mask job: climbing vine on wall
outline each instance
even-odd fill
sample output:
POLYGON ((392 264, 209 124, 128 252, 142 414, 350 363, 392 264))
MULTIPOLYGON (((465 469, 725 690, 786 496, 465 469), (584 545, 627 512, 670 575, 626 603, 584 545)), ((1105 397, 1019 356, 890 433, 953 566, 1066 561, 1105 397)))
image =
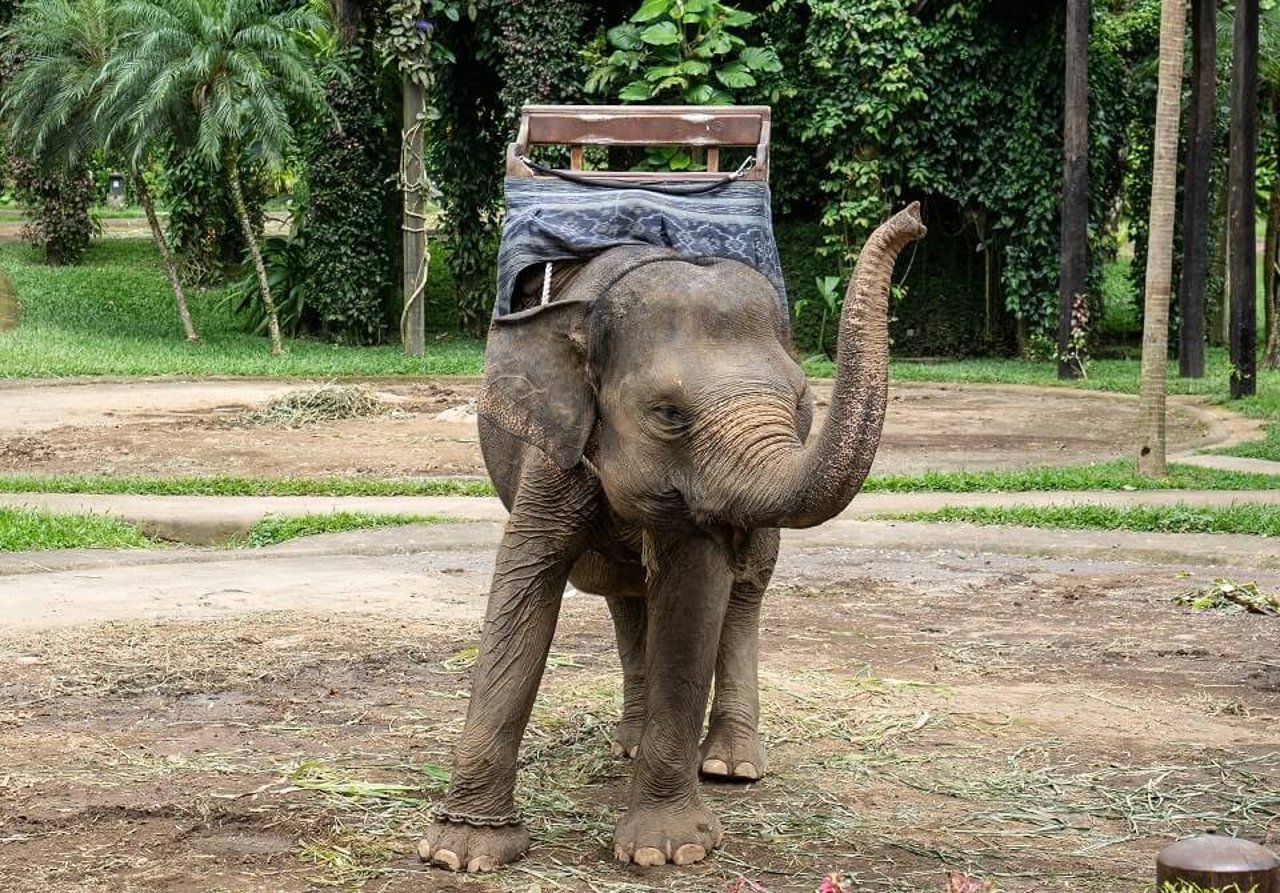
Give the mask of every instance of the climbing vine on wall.
POLYGON ((379 73, 361 48, 345 51, 339 60, 344 70, 333 74, 326 85, 327 98, 340 126, 317 126, 304 137, 306 166, 311 186, 304 216, 307 309, 315 314, 324 335, 335 340, 362 343, 378 342, 386 326, 385 303, 392 285, 392 239, 387 224, 394 211, 394 161, 388 145, 388 129, 398 131, 398 124, 387 120, 389 112, 379 73))
MULTIPOLYGON (((796 206, 816 197, 825 231, 825 247, 834 264, 846 268, 870 230, 893 205, 909 197, 939 196, 958 207, 961 224, 978 228, 980 250, 996 252, 1000 291, 1009 310, 1032 330, 1052 328, 1056 312, 1062 116, 1062 13, 1059 6, 1017 5, 988 0, 923 5, 909 0, 872 0, 855 4, 835 0, 781 0, 772 4, 764 27, 783 61, 790 88, 775 111, 777 141, 805 151, 778 154, 776 182, 790 186, 796 206), (807 177, 800 163, 817 172, 807 177)), ((1138 110, 1128 93, 1128 74, 1141 47, 1115 36, 1101 21, 1115 12, 1097 8, 1091 46, 1091 232, 1096 236, 1107 230, 1109 210, 1121 187, 1129 123, 1138 110)), ((1142 8, 1155 0, 1110 4, 1142 8)))
MULTIPOLYGON (((505 143, 512 137, 519 106, 528 102, 561 102, 576 99, 583 79, 581 54, 590 3, 573 1, 551 4, 522 0, 476 0, 467 4, 447 0, 401 0, 389 6, 389 20, 381 44, 383 54, 424 91, 425 103, 415 126, 403 135, 405 146, 421 136, 430 184, 438 193, 460 328, 475 335, 484 333, 493 297, 493 270, 505 143)), ((428 191, 427 178, 401 183, 404 189, 428 191)))

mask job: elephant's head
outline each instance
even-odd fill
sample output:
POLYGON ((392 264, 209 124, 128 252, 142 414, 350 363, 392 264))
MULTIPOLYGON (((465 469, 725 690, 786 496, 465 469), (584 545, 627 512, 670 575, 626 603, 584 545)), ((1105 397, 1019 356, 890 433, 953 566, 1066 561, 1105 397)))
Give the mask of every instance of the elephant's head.
POLYGON ((810 438, 811 402, 803 373, 789 352, 789 325, 774 289, 765 277, 746 265, 724 259, 685 260, 657 249, 617 249, 592 262, 559 301, 496 320, 490 332, 481 412, 487 420, 541 449, 563 469, 587 460, 594 468, 615 511, 627 519, 648 525, 694 524, 742 528, 814 526, 839 513, 856 494, 870 468, 880 436, 886 401, 888 352, 887 309, 891 272, 899 251, 926 231, 915 203, 876 229, 864 248, 845 298, 839 333, 836 380, 827 420, 820 431, 810 438))

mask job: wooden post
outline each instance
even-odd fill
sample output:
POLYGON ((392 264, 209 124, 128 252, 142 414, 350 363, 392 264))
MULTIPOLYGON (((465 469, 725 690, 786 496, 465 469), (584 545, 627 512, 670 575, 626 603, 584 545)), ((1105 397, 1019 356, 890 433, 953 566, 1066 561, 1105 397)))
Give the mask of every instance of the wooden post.
POLYGON ((1256 278, 1255 191, 1257 140, 1259 0, 1237 0, 1235 13, 1234 52, 1231 91, 1232 112, 1230 137, 1228 215, 1230 324, 1229 347, 1231 366, 1230 397, 1234 399, 1256 394, 1256 278))
POLYGON ((1193 59, 1191 96, 1188 125, 1188 149, 1184 180, 1183 235, 1184 258, 1179 286, 1179 375, 1188 378, 1202 378, 1205 370, 1205 339, 1206 335, 1205 296, 1209 256, 1210 189, 1216 96, 1216 0, 1192 0, 1193 59))
POLYGON ((1067 0, 1066 10, 1064 141, 1064 168, 1060 244, 1060 314, 1058 336, 1058 379, 1077 379, 1083 374, 1079 359, 1070 355, 1073 311, 1077 296, 1085 294, 1088 262, 1088 155, 1089 143, 1088 120, 1088 44, 1090 9, 1090 0, 1067 0))
POLYGON ((401 320, 401 335, 406 355, 419 356, 425 354, 425 292, 428 261, 424 194, 425 182, 423 159, 423 138, 421 114, 425 103, 424 89, 410 78, 405 78, 403 85, 402 130, 400 175, 403 204, 402 227, 403 261, 403 308, 401 320))

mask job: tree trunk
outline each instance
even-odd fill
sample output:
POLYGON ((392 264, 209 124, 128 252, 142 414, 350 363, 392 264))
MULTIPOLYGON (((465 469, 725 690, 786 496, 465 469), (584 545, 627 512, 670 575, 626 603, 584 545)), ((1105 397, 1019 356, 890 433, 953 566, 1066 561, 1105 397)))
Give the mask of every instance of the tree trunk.
POLYGON ((284 354, 276 306, 272 298, 260 249, 247 210, 240 181, 236 148, 232 147, 226 154, 226 171, 239 222, 254 265, 260 292, 267 318, 272 354, 278 356, 284 354))
POLYGON ((1230 278, 1230 324, 1229 347, 1231 366, 1230 393, 1233 400, 1256 393, 1256 258, 1255 203, 1257 127, 1259 0, 1237 0, 1235 16, 1234 56, 1231 90, 1231 120, 1229 166, 1228 227, 1230 278))
POLYGON ((1141 372, 1138 466, 1139 474, 1166 476, 1166 402, 1168 347, 1168 322, 1175 214, 1178 137, 1185 16, 1183 0, 1162 0, 1158 85, 1145 291, 1145 312, 1141 372))
POLYGON ((1060 314, 1058 336, 1058 379, 1075 379, 1083 376, 1082 358, 1076 356, 1073 346, 1073 310, 1085 292, 1088 261, 1088 48, 1090 0, 1067 0, 1064 132, 1064 166, 1060 245, 1060 314))
POLYGON ((1280 296, 1277 292, 1278 276, 1277 266, 1280 256, 1280 171, 1278 171, 1271 187, 1264 244, 1264 296, 1266 347, 1264 362, 1266 368, 1270 370, 1280 369, 1280 322, 1277 318, 1280 296))
POLYGON ((406 76, 403 86, 400 186, 402 194, 402 243, 403 269, 401 337, 405 353, 410 356, 422 356, 425 352, 425 320, 426 286, 429 260, 424 199, 426 188, 423 155, 425 121, 422 116, 426 103, 424 88, 406 76))
POLYGON ((198 343, 200 338, 193 324, 182 283, 155 210, 153 199, 147 186, 142 172, 135 169, 133 173, 134 186, 140 202, 144 209, 153 238, 161 258, 163 268, 171 286, 177 311, 187 342, 198 343))
POLYGON ((1180 330, 1179 345, 1179 375, 1188 378, 1202 378, 1205 370, 1206 283, 1208 274, 1211 172, 1216 100, 1216 0, 1192 0, 1193 59, 1192 68, 1192 87, 1188 126, 1188 149, 1184 179, 1183 242, 1184 255, 1179 287, 1180 330))

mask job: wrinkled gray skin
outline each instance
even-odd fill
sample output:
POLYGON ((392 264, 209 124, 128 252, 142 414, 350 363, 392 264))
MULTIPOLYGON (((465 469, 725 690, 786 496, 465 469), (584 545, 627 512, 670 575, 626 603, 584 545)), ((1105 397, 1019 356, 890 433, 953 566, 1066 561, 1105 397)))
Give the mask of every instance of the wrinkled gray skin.
POLYGON ((615 857, 641 865, 696 863, 722 841, 721 823, 698 799, 698 774, 753 780, 766 770, 757 728, 757 637, 760 602, 777 558, 779 526, 810 527, 839 513, 858 490, 871 464, 882 427, 887 385, 887 302, 892 264, 903 247, 925 232, 914 204, 878 228, 863 251, 841 315, 836 381, 827 422, 810 438, 811 402, 804 376, 790 354, 788 321, 768 280, 746 265, 716 258, 691 263, 656 248, 615 248, 583 267, 550 303, 495 321, 489 336, 481 411, 481 445, 492 480, 511 514, 498 553, 464 732, 458 744, 450 791, 419 849, 423 859, 448 868, 482 872, 518 858, 529 846, 528 832, 513 818, 517 748, 534 703, 566 582, 609 599, 624 673, 624 712, 615 737, 615 751, 635 756, 631 801, 615 832, 615 857), (707 736, 698 743, 713 678, 715 690, 707 736))

